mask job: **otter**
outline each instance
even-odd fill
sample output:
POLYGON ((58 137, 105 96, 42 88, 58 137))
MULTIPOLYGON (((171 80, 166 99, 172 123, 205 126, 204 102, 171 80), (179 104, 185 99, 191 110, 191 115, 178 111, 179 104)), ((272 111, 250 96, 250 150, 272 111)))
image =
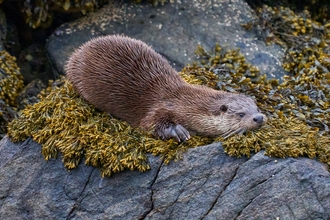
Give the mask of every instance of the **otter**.
POLYGON ((71 55, 65 66, 66 76, 73 86, 82 97, 97 108, 127 122, 132 126, 152 133, 156 137, 165 140, 174 138, 178 142, 189 140, 191 134, 206 136, 222 136, 226 138, 237 133, 242 133, 246 131, 259 128, 266 123, 267 119, 260 111, 253 99, 243 94, 238 94, 217 90, 204 86, 187 84, 170 65, 167 60, 142 41, 124 36, 110 35, 95 38, 85 43, 71 55))

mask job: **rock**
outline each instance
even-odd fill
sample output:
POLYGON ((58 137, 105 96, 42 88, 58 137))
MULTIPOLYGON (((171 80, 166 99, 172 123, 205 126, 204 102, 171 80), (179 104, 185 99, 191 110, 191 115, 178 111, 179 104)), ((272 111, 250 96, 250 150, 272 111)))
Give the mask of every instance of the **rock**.
POLYGON ((4 49, 4 45, 3 45, 7 35, 7 24, 6 17, 2 9, 0 7, 0 50, 3 50, 4 49))
POLYGON ((7 124, 11 121, 16 117, 17 117, 17 112, 10 106, 6 103, 0 98, 0 139, 5 136, 5 135, 7 132, 7 124))
POLYGON ((44 88, 45 90, 46 86, 40 79, 37 79, 32 81, 24 87, 24 88, 20 93, 16 99, 18 104, 18 109, 20 110, 24 109, 27 105, 31 105, 40 101, 39 97, 38 99, 38 95, 44 88))
POLYGON ((39 44, 32 44, 20 51, 17 61, 20 68, 21 73, 24 78, 24 83, 27 84, 31 83, 35 80, 40 80, 45 84, 47 84, 49 80, 51 80, 55 78, 53 71, 51 69, 44 46, 45 45, 39 44))
POLYGON ((144 173, 127 171, 102 179, 98 169, 80 164, 78 168, 71 171, 66 171, 60 159, 45 161, 40 152, 41 146, 30 139, 20 143, 13 143, 5 136, 0 143, 0 213, 0 219, 276 219, 330 219, 330 175, 325 166, 317 161, 305 158, 292 158, 282 159, 270 158, 259 152, 249 159, 245 157, 240 158, 230 157, 224 153, 223 149, 219 143, 192 149, 185 153, 183 160, 164 165, 159 158, 150 156, 149 161, 152 169, 144 173))
POLYGON ((226 0, 224 1, 212 1, 196 0, 192 2, 188 0, 182 0, 180 1, 172 1, 162 6, 154 7, 149 4, 130 4, 114 1, 109 2, 109 4, 95 13, 78 20, 74 22, 65 24, 58 28, 48 40, 47 49, 55 69, 59 72, 63 74, 63 66, 70 54, 83 43, 93 38, 101 35, 118 34, 123 34, 143 41, 150 45, 170 61, 173 67, 180 71, 183 66, 193 62, 194 53, 198 44, 209 50, 218 42, 222 46, 231 49, 240 49, 250 63, 257 66, 262 72, 267 74, 271 77, 280 78, 284 73, 283 69, 280 61, 283 55, 282 49, 278 45, 266 46, 264 42, 258 39, 253 31, 246 31, 241 25, 252 20, 255 16, 250 8, 243 0, 233 1, 226 0))
MULTIPOLYGON (((23 37, 24 34, 30 35, 37 30, 33 31, 28 27, 26 26, 25 21, 20 27, 18 23, 13 21, 13 15, 9 13, 5 14, 0 8, 0 51, 5 49, 12 56, 16 57, 17 63, 20 68, 20 72, 24 78, 24 83, 27 84, 31 82, 36 79, 40 79, 47 84, 48 80, 55 78, 51 69, 48 61, 46 52, 43 44, 37 43, 31 44, 28 39, 29 37, 23 37), (20 39, 23 44, 23 48, 20 44, 20 39), (25 33, 29 31, 29 34, 25 33), (9 17, 7 19, 6 15, 9 17)), ((3 6, 8 10, 4 12, 7 12, 10 10, 9 5, 3 6)), ((34 41, 37 41, 35 36, 30 36, 30 40, 34 37, 34 41)), ((12 13, 16 13, 21 10, 19 10, 12 13)), ((39 30, 43 30, 41 27, 39 30)), ((20 20, 19 18, 16 19, 20 20)))
POLYGON ((21 46, 19 40, 19 36, 18 31, 14 23, 10 20, 5 20, 7 21, 6 30, 6 34, 3 43, 4 43, 4 47, 11 55, 16 57, 19 55, 21 48, 21 46))

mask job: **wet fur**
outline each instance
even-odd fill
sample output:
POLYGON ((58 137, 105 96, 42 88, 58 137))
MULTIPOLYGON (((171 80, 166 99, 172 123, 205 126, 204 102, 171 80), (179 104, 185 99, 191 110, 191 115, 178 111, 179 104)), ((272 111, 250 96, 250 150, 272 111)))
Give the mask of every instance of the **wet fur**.
POLYGON ((209 136, 229 135, 260 127, 251 121, 255 114, 260 114, 253 100, 245 95, 229 93, 202 86, 191 85, 185 82, 161 55, 141 41, 130 38, 115 35, 95 38, 83 45, 73 53, 65 67, 67 77, 80 94, 90 103, 114 116, 124 120, 133 126, 146 131, 152 131, 155 135, 164 139, 168 139, 164 133, 164 129, 179 124, 193 134, 209 136), (237 115, 241 112, 245 113, 244 119, 237 115), (227 107, 226 111, 221 110, 222 105, 227 107))

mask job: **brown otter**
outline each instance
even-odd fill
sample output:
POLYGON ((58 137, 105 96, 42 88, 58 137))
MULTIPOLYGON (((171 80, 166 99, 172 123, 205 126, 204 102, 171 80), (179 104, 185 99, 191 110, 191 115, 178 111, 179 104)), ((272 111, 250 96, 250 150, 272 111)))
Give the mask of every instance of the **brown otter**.
POLYGON ((138 127, 145 131, 151 131, 156 136, 165 140, 173 138, 180 142, 190 139, 190 133, 208 136, 220 136, 227 137, 234 134, 261 127, 267 120, 266 116, 260 112, 253 99, 242 94, 237 94, 219 91, 203 86, 192 85, 185 82, 169 64, 165 59, 142 41, 116 35, 95 38, 84 44, 72 54, 65 67, 67 77, 79 93, 90 103, 116 117, 124 120, 134 127, 138 127))

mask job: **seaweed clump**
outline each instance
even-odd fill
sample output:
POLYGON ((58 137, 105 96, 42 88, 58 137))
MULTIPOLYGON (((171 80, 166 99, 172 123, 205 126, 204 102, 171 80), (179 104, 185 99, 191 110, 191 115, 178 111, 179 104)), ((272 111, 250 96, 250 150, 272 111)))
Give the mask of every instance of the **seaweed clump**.
POLYGON ((318 41, 313 43, 320 43, 325 44, 321 41, 325 38, 323 37, 329 38, 329 33, 328 29, 330 25, 330 23, 322 24, 312 19, 311 15, 308 10, 304 10, 297 14, 290 9, 286 7, 272 7, 265 5, 262 7, 256 9, 257 19, 251 22, 241 25, 249 30, 254 29, 261 39, 263 39, 267 44, 271 44, 276 43, 286 48, 298 47, 309 42, 318 41))
POLYGON ((300 118, 312 126, 317 126, 322 130, 329 131, 329 102, 330 94, 329 90, 330 76, 329 72, 330 66, 330 53, 329 49, 330 41, 330 23, 326 21, 323 24, 313 21, 308 11, 304 11, 297 15, 289 9, 282 7, 278 8, 274 7, 265 6, 257 10, 259 13, 259 20, 256 20, 251 27, 271 33, 275 36, 276 41, 269 41, 269 39, 263 39, 267 42, 280 42, 286 49, 286 53, 283 63, 283 67, 288 73, 283 83, 278 85, 277 92, 287 99, 276 107, 285 111, 290 111, 291 114, 300 118))
POLYGON ((285 0, 274 1, 270 0, 257 0, 259 1, 251 0, 246 0, 247 3, 253 8, 258 8, 265 4, 271 6, 282 6, 290 8, 295 11, 297 11, 308 10, 311 14, 313 20, 319 21, 321 22, 330 19, 329 10, 330 12, 330 6, 327 0, 292 0, 289 1, 285 0))
MULTIPOLYGON (((212 141, 221 141, 225 150, 229 155, 239 157, 244 155, 249 156, 253 153, 261 150, 265 150, 267 155, 275 157, 293 157, 306 156, 310 158, 317 158, 321 161, 330 165, 330 148, 328 147, 330 143, 329 132, 326 127, 329 123, 329 115, 326 113, 324 118, 312 124, 308 123, 320 115, 318 114, 314 115, 307 111, 304 111, 309 102, 300 101, 299 96, 295 97, 295 94, 287 84, 289 82, 285 81, 278 86, 278 81, 269 80, 265 79, 256 83, 251 82, 250 78, 243 73, 236 73, 231 69, 232 72, 222 69, 223 64, 219 63, 219 69, 215 65, 211 71, 197 66, 187 67, 180 73, 191 75, 183 78, 193 78, 196 76, 197 83, 203 85, 216 84, 215 88, 224 90, 230 92, 239 92, 247 94, 255 98, 259 107, 267 116, 269 120, 260 130, 254 131, 249 131, 243 135, 235 135, 225 139, 221 137, 215 138, 212 141), (200 75, 205 76, 200 79, 200 75)), ((317 102, 317 100, 312 101, 317 102)))
POLYGON ((189 141, 179 144, 172 139, 166 142, 152 138, 149 134, 142 133, 128 125, 126 122, 116 119, 105 113, 97 110, 92 106, 87 103, 75 92, 70 83, 62 78, 63 86, 59 87, 54 87, 49 93, 49 89, 43 91, 40 97, 41 101, 33 105, 29 105, 20 113, 20 117, 12 121, 8 128, 8 134, 14 142, 21 141, 29 137, 42 145, 42 154, 46 160, 57 157, 61 153, 64 166, 68 169, 76 168, 84 156, 85 158, 85 164, 100 168, 102 176, 110 176, 125 169, 136 170, 143 172, 149 169, 147 154, 160 155, 166 165, 172 160, 181 159, 182 153, 190 147, 212 142, 208 138, 194 137, 189 141))
MULTIPOLYGON (((93 12, 105 4, 109 2, 108 0, 57 0, 35 1, 23 0, 24 4, 22 11, 24 13, 26 22, 29 26, 33 28, 37 28, 43 25, 45 26, 49 26, 53 19, 53 13, 57 11, 64 11, 68 13, 72 13, 81 12, 84 16, 88 13, 93 12)), ((169 0, 149 0, 149 2, 155 6, 159 4, 163 4, 169 0)), ((132 2, 141 3, 141 0, 132 0, 132 2)), ((2 1, 0 0, 0 5, 2 1)))
POLYGON ((22 11, 25 15, 25 20, 28 25, 33 28, 37 28, 43 24, 50 24, 52 21, 52 11, 61 10, 72 12, 80 11, 84 15, 89 12, 93 12, 97 8, 104 4, 105 2, 101 0, 88 0, 84 1, 80 0, 72 1, 74 0, 57 0, 37 1, 33 2, 24 0, 24 7, 22 11))
POLYGON ((0 99, 4 100, 5 103, 11 106, 15 106, 16 104, 16 98, 18 95, 19 91, 23 88, 24 84, 23 81, 22 76, 16 62, 16 58, 10 55, 7 51, 3 50, 1 51, 0 52, 0 99))
POLYGON ((281 84, 275 79, 268 79, 252 66, 246 63, 239 51, 226 50, 218 45, 209 53, 200 46, 196 52, 199 56, 200 61, 190 68, 190 72, 198 71, 198 75, 216 74, 219 78, 217 82, 218 89, 234 92, 241 92, 255 97, 259 106, 267 115, 269 119, 268 123, 259 131, 248 132, 245 136, 236 135, 225 140, 219 137, 215 140, 222 141, 226 151, 231 155, 239 156, 244 155, 250 156, 251 151, 257 152, 262 149, 266 150, 267 155, 279 157, 293 156, 291 157, 306 156, 313 158, 317 156, 320 161, 330 164, 329 133, 330 118, 329 113, 330 86, 329 67, 329 31, 328 24, 323 25, 311 20, 307 10, 297 16, 289 8, 273 8, 266 6, 260 9, 260 20, 243 26, 251 29, 255 28, 271 34, 272 38, 264 38, 266 43, 278 43, 288 49, 283 62, 283 68, 289 72, 281 84), (205 70, 198 68, 203 66, 205 70))
POLYGON ((23 86, 22 76, 20 72, 19 68, 16 63, 16 58, 12 56, 6 51, 2 50, 0 53, 0 137, 7 133, 7 124, 16 117, 16 113, 15 108, 17 104, 16 102, 16 98, 23 86))

